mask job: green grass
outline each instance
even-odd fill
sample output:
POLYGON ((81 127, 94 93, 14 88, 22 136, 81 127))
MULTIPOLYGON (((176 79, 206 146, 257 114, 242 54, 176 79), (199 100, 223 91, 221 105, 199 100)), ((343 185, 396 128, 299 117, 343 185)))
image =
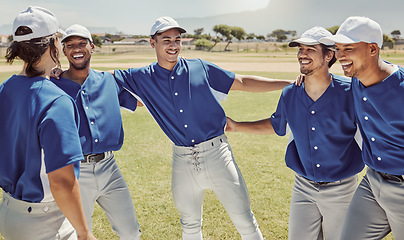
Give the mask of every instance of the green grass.
MULTIPOLYGON (((125 133, 125 141, 121 150, 115 153, 117 161, 130 189, 137 215, 142 231, 142 240, 181 239, 180 217, 174 205, 170 191, 172 147, 170 140, 163 133, 145 108, 140 108, 132 113, 123 110, 122 114, 125 133)), ((237 133, 227 133, 228 138, 233 150, 236 160, 248 186, 252 208, 265 239, 270 240, 282 240, 287 239, 289 206, 293 183, 294 175, 293 171, 286 167, 284 161, 284 155, 288 136, 280 137, 273 135, 252 135, 237 133)), ((222 103, 227 115, 236 120, 256 120, 269 117, 276 107, 280 91, 265 93, 248 93, 235 91, 230 93, 226 101, 222 103)), ((236 240, 241 239, 224 209, 216 197, 211 191, 207 191, 204 199, 203 224, 203 235, 205 240, 229 239, 236 240)), ((93 228, 96 238, 104 240, 114 240, 118 238, 112 230, 105 214, 97 204, 93 218, 93 228)), ((193 55, 198 55, 215 63, 216 56, 222 61, 223 56, 228 56, 226 61, 257 61, 268 62, 262 54, 253 54, 189 52, 193 55)), ((295 79, 298 69, 291 69, 290 73, 268 72, 257 72, 249 71, 236 73, 242 74, 259 75, 274 78, 295 79)), ((94 55, 93 61, 100 62, 122 63, 127 61, 122 59, 114 60, 113 56, 105 55, 94 55)), ((151 54, 147 53, 143 55, 128 56, 124 59, 149 59, 151 54)), ((0 73, 0 82, 6 79, 15 72, 0 73)), ((279 56, 275 57, 284 62, 290 61, 290 54, 283 58, 279 56)), ((99 70, 108 70, 113 68, 103 67, 99 70)), ((393 239, 391 235, 385 239, 393 239)))

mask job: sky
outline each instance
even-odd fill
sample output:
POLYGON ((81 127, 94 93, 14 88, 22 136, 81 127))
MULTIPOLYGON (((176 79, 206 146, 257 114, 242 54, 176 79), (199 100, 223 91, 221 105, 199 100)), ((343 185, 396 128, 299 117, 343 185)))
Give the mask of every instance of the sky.
MULTIPOLYGON (((15 17, 20 12, 24 10, 29 6, 40 6, 46 8, 55 14, 62 28, 66 28, 73 24, 80 24, 87 27, 111 27, 128 34, 145 35, 149 34, 150 29, 156 19, 161 16, 170 16, 175 18, 202 17, 246 11, 252 11, 262 9, 266 7, 270 0, 107 0, 7 0, 0 0, 0 26, 12 24, 15 17)), ((11 28, 10 32, 4 34, 11 34, 11 28)))

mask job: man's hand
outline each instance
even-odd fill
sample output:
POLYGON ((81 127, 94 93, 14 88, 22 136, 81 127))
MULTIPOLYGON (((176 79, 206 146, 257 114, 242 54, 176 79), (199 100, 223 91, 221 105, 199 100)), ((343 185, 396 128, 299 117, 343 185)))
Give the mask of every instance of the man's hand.
POLYGON ((295 82, 294 82, 296 86, 302 86, 300 85, 304 82, 305 76, 306 75, 302 74, 300 75, 296 78, 295 82))
POLYGON ((51 71, 51 72, 50 76, 57 79, 60 79, 60 75, 64 72, 62 69, 55 67, 57 68, 53 68, 51 71))

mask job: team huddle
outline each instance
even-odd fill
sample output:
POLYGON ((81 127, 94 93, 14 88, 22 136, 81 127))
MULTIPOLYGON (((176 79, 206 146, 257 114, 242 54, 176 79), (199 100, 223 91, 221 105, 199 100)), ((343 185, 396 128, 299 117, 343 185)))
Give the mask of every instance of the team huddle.
POLYGON ((95 239, 92 233, 92 217, 95 201, 104 210, 113 229, 120 239, 140 239, 141 231, 130 192, 117 164, 113 152, 121 149, 124 137, 120 107, 135 111, 139 106, 147 109, 173 144, 171 191, 175 205, 181 216, 182 236, 183 240, 202 240, 202 212, 205 189, 211 189, 221 202, 243 240, 260 240, 264 239, 252 210, 246 184, 235 160, 224 131, 285 136, 290 128, 290 136, 285 155, 286 165, 295 172, 289 218, 289 240, 318 239, 382 239, 391 232, 396 239, 404 239, 404 211, 401 206, 404 200, 404 108, 404 81, 404 68, 381 59, 380 52, 383 42, 383 34, 380 25, 367 17, 348 17, 334 35, 324 28, 316 26, 303 33, 301 37, 290 42, 288 46, 298 48, 297 57, 302 75, 295 81, 235 74, 205 60, 179 58, 181 47, 181 34, 187 32, 172 17, 159 17, 150 30, 150 45, 155 49, 157 61, 145 67, 101 72, 90 68, 91 55, 94 51, 93 39, 87 28, 76 23, 63 31, 53 13, 41 7, 30 7, 16 16, 13 25, 13 42, 7 50, 6 59, 10 64, 17 58, 24 62, 23 70, 0 85, 0 187, 4 190, 0 208, 0 233, 6 239, 95 239), (276 110, 269 118, 250 122, 239 122, 227 117, 219 101, 225 100, 230 90, 253 92, 266 92, 283 89, 276 110), (346 77, 331 74, 329 70, 338 59, 346 77), (70 64, 66 71, 60 69, 59 59, 63 52, 70 64), (358 174, 367 165, 367 173, 358 185, 358 174))

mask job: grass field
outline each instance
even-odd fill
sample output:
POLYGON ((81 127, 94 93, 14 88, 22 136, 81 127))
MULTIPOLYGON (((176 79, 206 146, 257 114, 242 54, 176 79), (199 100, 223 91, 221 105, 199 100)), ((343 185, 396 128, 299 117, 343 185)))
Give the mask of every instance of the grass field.
MULTIPOLYGON (((122 112, 125 134, 125 141, 121 150, 115 153, 118 163, 130 189, 142 232, 142 239, 181 239, 180 217, 174 205, 170 191, 172 146, 169 140, 151 117, 145 108, 140 108, 134 113, 122 112)), ((265 239, 271 240, 282 239, 287 239, 289 205, 294 177, 294 172, 286 167, 284 161, 284 153, 288 137, 250 135, 237 133, 227 133, 228 137, 234 153, 236 160, 248 186, 252 207, 265 239)), ((215 52, 211 53, 189 50, 185 48, 182 55, 187 58, 200 57, 239 74, 251 74, 274 78, 295 79, 298 73, 294 50, 282 51, 275 49, 258 52, 215 52)), ((280 91, 266 93, 257 93, 231 92, 226 101, 222 103, 227 115, 237 120, 254 120, 268 117, 275 110, 280 91)), ((224 209, 216 197, 211 191, 207 191, 204 199, 203 234, 205 240, 233 239, 241 239, 224 209)), ((143 66, 155 61, 154 54, 147 46, 134 53, 110 54, 115 51, 105 48, 100 50, 93 56, 92 67, 101 70, 143 66)), ((100 240, 119 239, 113 232, 103 211, 97 205, 93 218, 93 228, 95 236, 100 240)), ((8 78, 11 74, 18 73, 17 69, 4 64, 4 60, 0 60, 0 83, 8 78)), ((397 64, 403 63, 403 54, 397 54, 390 52, 383 52, 383 58, 397 64)), ((336 73, 341 73, 339 63, 332 70, 336 73)), ((67 63, 63 57, 62 65, 67 68, 67 63)), ((17 68, 21 68, 21 63, 16 62, 17 68)), ((393 239, 391 235, 385 239, 393 239)))

